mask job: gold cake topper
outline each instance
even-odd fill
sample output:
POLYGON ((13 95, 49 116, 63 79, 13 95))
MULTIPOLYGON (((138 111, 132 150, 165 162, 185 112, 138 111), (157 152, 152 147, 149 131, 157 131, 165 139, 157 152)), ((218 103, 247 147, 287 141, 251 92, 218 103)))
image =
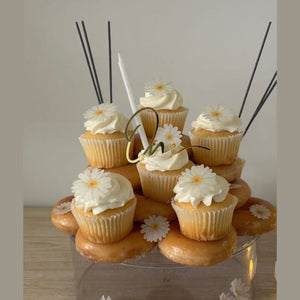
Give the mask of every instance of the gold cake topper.
MULTIPOLYGON (((129 119, 126 125, 125 130, 125 136, 128 141, 126 151, 126 156, 127 160, 131 163, 137 163, 137 162, 142 160, 145 155, 147 154, 150 156, 154 154, 160 147, 163 154, 165 151, 165 146, 163 142, 162 141, 157 144, 154 144, 154 140, 159 126, 159 116, 156 110, 151 107, 143 107, 135 112, 129 119), (148 147, 145 149, 141 155, 135 159, 131 159, 130 156, 130 148, 136 132, 141 125, 141 124, 137 125, 129 135, 129 129, 131 121, 133 120, 135 116, 139 114, 139 113, 144 110, 152 110, 154 113, 156 118, 156 122, 155 131, 153 136, 150 142, 148 147)), ((190 146, 188 147, 184 147, 175 152, 172 153, 172 155, 178 154, 181 152, 190 148, 201 148, 206 150, 210 150, 210 148, 202 146, 190 146)), ((172 144, 170 148, 169 147, 169 151, 175 148, 175 144, 172 144)))

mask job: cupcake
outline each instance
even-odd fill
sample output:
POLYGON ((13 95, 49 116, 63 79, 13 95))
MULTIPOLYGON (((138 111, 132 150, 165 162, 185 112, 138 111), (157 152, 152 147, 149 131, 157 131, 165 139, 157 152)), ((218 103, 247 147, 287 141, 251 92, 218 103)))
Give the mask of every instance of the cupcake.
MULTIPOLYGON (((183 102, 181 94, 176 90, 172 87, 170 83, 165 83, 158 81, 153 81, 145 84, 145 96, 140 98, 140 108, 150 107, 156 110, 158 114, 159 118, 159 126, 161 127, 165 124, 170 124, 177 127, 182 132, 188 111, 188 109, 182 106, 183 102)), ((140 112, 141 119, 147 136, 152 138, 155 134, 156 124, 156 117, 154 112, 150 110, 144 110, 140 112)))
POLYGON ((118 174, 105 172, 96 168, 91 170, 86 170, 78 176, 79 179, 74 182, 72 186, 72 191, 74 195, 71 206, 72 212, 76 220, 83 235, 90 241, 96 243, 103 243, 103 244, 115 242, 120 240, 127 236, 131 231, 133 227, 133 223, 136 201, 131 184, 124 176, 118 174))
POLYGON ((231 228, 233 213, 234 209, 238 202, 237 198, 228 193, 229 189, 229 183, 222 177, 215 174, 207 167, 201 166, 192 166, 191 170, 186 170, 179 178, 174 190, 175 196, 172 201, 172 205, 176 213, 179 222, 181 234, 193 240, 205 241, 218 240, 223 238, 230 232, 231 228))
POLYGON ((235 161, 237 157, 240 143, 243 134, 238 130, 242 124, 240 118, 231 111, 231 110, 220 105, 211 105, 203 109, 197 120, 192 122, 193 129, 189 133, 192 145, 195 146, 201 145, 210 148, 210 151, 199 148, 193 148, 193 159, 196 163, 210 166, 229 165, 235 161))
MULTIPOLYGON (((126 156, 127 139, 126 139, 124 131, 128 120, 125 116, 117 111, 116 105, 112 104, 101 104, 91 108, 84 113, 85 120, 87 119, 84 125, 86 129, 85 133, 78 138, 84 150, 89 163, 92 167, 101 168, 108 168, 119 167, 128 164, 126 156)), ((130 155, 133 149, 132 147, 130 155)))
POLYGON ((187 151, 180 145, 181 141, 181 133, 176 128, 166 124, 164 128, 160 128, 157 133, 154 147, 160 143, 164 143, 164 147, 163 151, 159 146, 155 152, 151 154, 147 153, 144 155, 142 151, 140 158, 140 161, 137 165, 142 187, 143 195, 155 201, 158 201, 166 203, 170 203, 172 198, 174 195, 173 189, 175 186, 180 175, 186 168, 190 168, 193 164, 189 159, 187 151))

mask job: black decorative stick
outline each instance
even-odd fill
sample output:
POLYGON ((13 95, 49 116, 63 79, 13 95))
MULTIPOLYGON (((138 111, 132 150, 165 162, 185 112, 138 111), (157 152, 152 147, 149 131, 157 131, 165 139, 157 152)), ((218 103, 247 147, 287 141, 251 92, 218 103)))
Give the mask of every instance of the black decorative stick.
MULTIPOLYGON (((243 138, 245 136, 249 128, 256 117, 266 101, 270 95, 277 83, 277 79, 270 88, 270 85, 269 85, 263 97, 259 103, 255 111, 246 128, 243 134, 243 138)), ((273 77, 271 81, 271 85, 272 83, 272 81, 274 77, 273 77)))
POLYGON ((109 77, 110 93, 110 103, 114 102, 113 101, 113 99, 112 92, 113 94, 112 87, 112 66, 111 49, 111 32, 110 21, 108 21, 108 42, 109 50, 108 48, 109 52, 109 77))
POLYGON ((264 94, 255 111, 254 112, 252 117, 257 115, 257 114, 262 106, 263 106, 265 102, 268 97, 269 90, 270 90, 275 79, 277 75, 277 71, 276 70, 266 90, 264 94))
POLYGON ((239 114, 239 117, 241 117, 248 94, 254 77, 259 61, 265 44, 266 39, 268 35, 269 30, 271 25, 271 22, 269 22, 264 38, 258 55, 253 71, 248 85, 246 91, 242 104, 239 114))
POLYGON ((80 29, 77 21, 76 24, 77 29, 80 39, 84 53, 87 63, 92 80, 93 84, 96 94, 99 104, 101 104, 101 102, 98 91, 96 86, 95 79, 93 75, 93 74, 89 60, 87 52, 85 46, 80 29))
POLYGON ((265 100, 261 101, 263 103, 260 103, 254 113, 254 114, 258 111, 260 110, 260 105, 263 105, 266 100, 268 97, 269 92, 275 79, 277 75, 277 71, 276 70, 265 92, 262 99, 263 99, 265 100))
POLYGON ((101 102, 102 103, 103 103, 103 99, 99 82, 97 72, 95 66, 91 49, 87 33, 85 26, 84 21, 81 21, 84 32, 85 37, 87 46, 88 46, 89 55, 90 55, 91 62, 95 77, 95 79, 97 86, 99 95, 101 102))

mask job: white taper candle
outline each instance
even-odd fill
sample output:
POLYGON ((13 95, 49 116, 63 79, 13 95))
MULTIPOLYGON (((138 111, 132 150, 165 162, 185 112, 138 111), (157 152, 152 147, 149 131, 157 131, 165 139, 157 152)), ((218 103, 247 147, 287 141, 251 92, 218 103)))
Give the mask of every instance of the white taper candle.
MULTIPOLYGON (((118 63, 127 94, 133 115, 137 110, 136 104, 134 100, 132 90, 129 82, 124 63, 120 54, 118 52, 118 63)), ((136 115, 134 119, 137 125, 142 125, 138 128, 138 132, 140 136, 142 143, 144 149, 146 149, 149 145, 141 119, 139 115, 136 115)))

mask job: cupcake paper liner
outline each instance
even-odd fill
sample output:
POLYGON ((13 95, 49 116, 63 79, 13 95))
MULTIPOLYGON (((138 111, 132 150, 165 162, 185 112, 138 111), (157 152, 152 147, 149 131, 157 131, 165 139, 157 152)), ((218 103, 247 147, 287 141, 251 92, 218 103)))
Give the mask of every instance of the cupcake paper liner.
MULTIPOLYGON (((99 168, 109 168, 122 166, 128 164, 128 161, 126 157, 126 148, 128 142, 126 138, 110 139, 101 140, 91 139, 86 139, 81 136, 79 140, 83 148, 89 163, 92 167, 99 168)), ((131 147, 130 155, 132 155, 133 147, 131 147)))
POLYGON ((187 237, 191 239, 205 241, 216 240, 224 238, 230 231, 231 227, 234 209, 238 201, 236 197, 234 197, 235 199, 234 203, 227 207, 225 207, 219 210, 211 211, 196 211, 182 208, 178 206, 172 200, 172 206, 175 211, 178 218, 181 233, 187 237))
MULTIPOLYGON (((161 128, 165 124, 171 124, 175 127, 176 125, 178 128, 178 130, 183 131, 183 129, 187 115, 188 111, 189 110, 185 108, 185 110, 181 111, 160 111, 158 110, 157 112, 159 116, 159 125, 161 128)), ((156 117, 153 111, 147 110, 145 110, 140 112, 141 119, 145 130, 146 135, 149 137, 153 137, 155 133, 156 117)))
POLYGON ((166 203, 170 203, 172 198, 174 195, 173 189, 175 186, 182 171, 178 171, 178 174, 169 174, 166 172, 156 173, 156 171, 152 172, 153 171, 144 170, 138 163, 137 166, 140 178, 144 197, 148 197, 152 200, 166 203))
POLYGON ((134 203, 125 210, 121 212, 114 214, 110 216, 100 216, 94 215, 86 217, 77 212, 74 208, 74 199, 72 202, 72 212, 74 216, 77 221, 80 228, 85 237, 92 242, 105 244, 108 243, 116 242, 122 239, 130 233, 133 227, 133 223, 134 215, 136 204, 136 198, 134 198, 134 203))
POLYGON ((233 163, 237 157, 241 140, 244 133, 241 132, 235 135, 230 136, 226 137, 203 137, 189 132, 190 139, 193 146, 203 146, 207 147, 211 149, 210 151, 203 149, 197 148, 193 148, 193 159, 195 163, 211 166, 228 165, 233 163))

